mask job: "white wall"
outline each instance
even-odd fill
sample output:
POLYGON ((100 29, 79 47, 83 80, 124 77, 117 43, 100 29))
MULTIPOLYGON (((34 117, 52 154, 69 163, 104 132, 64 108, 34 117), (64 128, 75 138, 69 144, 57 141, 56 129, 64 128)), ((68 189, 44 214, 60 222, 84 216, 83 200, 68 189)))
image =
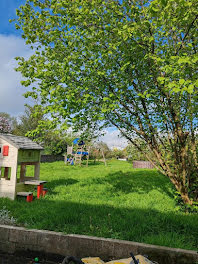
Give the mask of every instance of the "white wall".
POLYGON ((11 199, 14 199, 15 197, 15 190, 17 178, 17 163, 18 149, 13 146, 6 141, 0 138, 0 145, 1 149, 0 160, 0 167, 10 167, 11 169, 11 175, 10 180, 6 180, 5 178, 0 177, 0 197, 7 197, 11 199), (9 146, 9 152, 8 156, 3 156, 3 146, 6 146, 4 145, 9 146))

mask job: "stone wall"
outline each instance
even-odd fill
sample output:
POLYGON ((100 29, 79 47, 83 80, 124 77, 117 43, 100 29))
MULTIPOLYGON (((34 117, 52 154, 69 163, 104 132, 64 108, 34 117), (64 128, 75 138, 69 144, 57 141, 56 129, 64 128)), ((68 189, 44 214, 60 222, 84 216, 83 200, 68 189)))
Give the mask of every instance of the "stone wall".
POLYGON ((64 156, 60 155, 41 155, 41 161, 42 163, 47 162, 64 161, 64 156))
POLYGON ((128 258, 130 253, 147 255, 151 259, 158 262, 160 264, 193 264, 198 262, 198 252, 193 251, 157 246, 134 242, 102 238, 77 235, 63 235, 65 234, 50 231, 40 230, 30 230, 23 228, 0 225, 0 252, 3 253, 30 255, 32 251, 37 253, 34 254, 42 254, 52 256, 57 256, 57 260, 69 255, 72 255, 80 258, 90 256, 99 256, 101 259, 106 260, 124 258, 128 258))

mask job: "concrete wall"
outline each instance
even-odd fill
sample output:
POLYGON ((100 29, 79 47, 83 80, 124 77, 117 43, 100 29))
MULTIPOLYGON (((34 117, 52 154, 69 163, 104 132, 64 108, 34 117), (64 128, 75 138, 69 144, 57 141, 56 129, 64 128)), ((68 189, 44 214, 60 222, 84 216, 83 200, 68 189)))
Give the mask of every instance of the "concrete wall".
POLYGON ((193 264, 198 262, 198 253, 194 251, 183 250, 157 246, 133 242, 118 240, 76 235, 63 235, 65 234, 50 231, 38 230, 28 230, 24 228, 5 226, 0 225, 0 252, 16 254, 31 254, 31 252, 37 252, 34 254, 42 254, 52 256, 56 256, 59 260, 65 256, 72 255, 80 258, 90 256, 99 256, 101 259, 106 260, 124 258, 128 258, 130 253, 147 255, 151 260, 160 262, 158 264, 193 264))

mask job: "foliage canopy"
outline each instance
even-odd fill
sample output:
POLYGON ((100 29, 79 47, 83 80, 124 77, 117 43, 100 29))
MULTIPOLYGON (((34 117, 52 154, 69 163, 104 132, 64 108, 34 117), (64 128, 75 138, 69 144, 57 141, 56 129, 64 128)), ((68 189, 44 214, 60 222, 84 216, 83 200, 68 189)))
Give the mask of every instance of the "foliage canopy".
POLYGON ((198 122, 197 60, 198 37, 196 29, 198 16, 197 12, 198 4, 196 0, 156 0, 152 1, 136 0, 100 0, 84 1, 46 0, 42 1, 34 0, 27 0, 25 5, 20 7, 17 11, 18 19, 16 23, 16 28, 21 29, 26 43, 31 45, 34 53, 29 59, 19 58, 19 70, 25 78, 23 85, 33 87, 25 94, 34 98, 40 98, 46 113, 50 113, 56 120, 64 119, 82 129, 109 126, 113 125, 119 129, 123 135, 139 149, 142 149, 133 139, 138 137, 145 141, 155 157, 159 171, 167 175, 180 193, 185 203, 191 204, 192 200, 196 201, 198 196, 196 189, 197 183, 197 160, 195 138, 198 122))

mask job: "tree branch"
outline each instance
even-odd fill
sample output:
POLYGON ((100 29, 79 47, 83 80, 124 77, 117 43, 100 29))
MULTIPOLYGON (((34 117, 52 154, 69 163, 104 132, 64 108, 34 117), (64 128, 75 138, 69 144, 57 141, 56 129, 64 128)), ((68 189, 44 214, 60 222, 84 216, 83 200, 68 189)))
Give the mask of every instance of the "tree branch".
POLYGON ((195 21, 197 20, 198 16, 197 14, 189 26, 186 33, 183 38, 182 41, 181 45, 180 46, 177 51, 176 50, 175 56, 178 55, 178 54, 182 47, 186 38, 188 35, 190 31, 190 30, 192 27, 195 21))

